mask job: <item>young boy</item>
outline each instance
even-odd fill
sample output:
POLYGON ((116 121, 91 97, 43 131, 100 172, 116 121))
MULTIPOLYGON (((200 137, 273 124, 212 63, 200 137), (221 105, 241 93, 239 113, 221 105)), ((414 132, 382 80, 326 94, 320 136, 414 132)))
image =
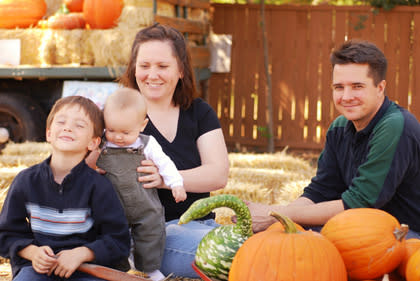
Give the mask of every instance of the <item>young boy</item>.
POLYGON ((0 216, 0 256, 10 258, 14 280, 60 280, 65 277, 69 280, 102 280, 75 270, 84 262, 91 262, 102 265, 114 266, 129 255, 130 239, 128 228, 123 209, 109 180, 86 165, 85 158, 90 151, 99 145, 103 129, 103 115, 99 108, 89 99, 77 95, 58 100, 53 107, 47 119, 46 139, 51 144, 52 150, 51 156, 41 163, 24 170, 17 175, 11 185, 0 216))
POLYGON ((107 98, 104 108, 105 134, 104 146, 97 162, 97 166, 106 171, 106 175, 111 181, 119 196, 125 211, 134 244, 134 262, 136 269, 143 271, 153 280, 160 280, 164 278, 163 274, 159 272, 165 244, 165 228, 164 211, 155 188, 145 188, 137 179, 139 175, 136 170, 141 161, 145 159, 151 159, 158 168, 164 182, 171 190, 176 202, 185 201, 186 193, 183 187, 183 180, 175 165, 163 151, 159 144, 153 137, 141 134, 148 121, 146 117, 147 108, 144 98, 137 90, 126 88, 122 88, 117 90, 107 98))

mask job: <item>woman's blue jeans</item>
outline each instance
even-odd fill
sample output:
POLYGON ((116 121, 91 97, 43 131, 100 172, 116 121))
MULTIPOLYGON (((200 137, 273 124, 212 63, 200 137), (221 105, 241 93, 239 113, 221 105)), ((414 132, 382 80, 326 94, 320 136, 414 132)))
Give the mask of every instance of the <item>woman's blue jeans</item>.
POLYGON ((192 264, 194 261, 196 250, 201 239, 211 230, 219 225, 212 219, 211 220, 199 221, 192 221, 183 225, 178 225, 178 220, 173 220, 166 223, 166 243, 161 268, 161 272, 166 276, 171 273, 178 277, 198 278, 198 276, 192 268, 192 264))
POLYGON ((63 280, 68 281, 104 281, 104 279, 97 278, 95 277, 81 272, 75 271, 70 278, 62 278, 53 274, 49 276, 45 274, 40 274, 35 271, 32 266, 27 266, 22 268, 13 280, 14 281, 29 281, 27 280, 34 281, 59 281, 63 280))

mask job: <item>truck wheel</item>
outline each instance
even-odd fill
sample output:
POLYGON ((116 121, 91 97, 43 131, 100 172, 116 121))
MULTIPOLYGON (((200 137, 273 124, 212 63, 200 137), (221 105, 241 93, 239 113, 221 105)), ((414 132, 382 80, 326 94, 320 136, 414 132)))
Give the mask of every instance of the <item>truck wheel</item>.
POLYGON ((0 96, 0 128, 6 128, 9 133, 10 140, 16 143, 27 141, 44 141, 45 129, 45 114, 39 105, 37 104, 29 97, 14 93, 2 93, 0 96))

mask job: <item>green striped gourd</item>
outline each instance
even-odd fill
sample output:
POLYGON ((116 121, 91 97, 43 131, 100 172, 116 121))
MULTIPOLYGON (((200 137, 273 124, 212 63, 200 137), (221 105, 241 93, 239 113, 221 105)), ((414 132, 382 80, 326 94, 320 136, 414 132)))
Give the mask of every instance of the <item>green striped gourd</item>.
POLYGON ((228 280, 228 274, 235 254, 241 245, 253 234, 252 229, 252 222, 250 213, 248 208, 242 200, 235 196, 226 194, 222 194, 202 199, 195 201, 181 217, 178 224, 185 224, 192 220, 200 218, 210 213, 213 209, 221 207, 229 207, 236 213, 237 221, 236 225, 225 225, 219 226, 210 231, 200 242, 196 251, 195 262, 198 267, 211 278, 216 278, 220 280, 228 280))

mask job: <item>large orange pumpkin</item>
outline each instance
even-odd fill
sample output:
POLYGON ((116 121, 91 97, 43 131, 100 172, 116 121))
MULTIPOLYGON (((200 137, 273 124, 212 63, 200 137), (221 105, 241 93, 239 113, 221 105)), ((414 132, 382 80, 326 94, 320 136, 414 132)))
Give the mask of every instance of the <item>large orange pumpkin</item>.
POLYGON ((25 28, 36 25, 39 20, 44 16, 47 10, 46 4, 44 0, 2 0, 0 3, 0 28, 17 28, 15 27, 25 28))
POLYGON ((83 5, 84 1, 82 0, 64 0, 64 4, 66 5, 70 12, 82 12, 83 10, 83 5))
POLYGON ((282 217, 285 230, 279 228, 268 230, 255 234, 246 240, 236 253, 231 266, 229 274, 229 281, 255 281, 259 280, 270 281, 299 281, 326 280, 343 281, 348 279, 343 261, 338 251, 330 241, 317 232, 308 231, 298 232, 292 221, 285 217, 282 217))
POLYGON ((408 231, 408 226, 404 225, 401 226, 395 217, 384 211, 378 209, 368 208, 359 208, 355 209, 349 209, 342 212, 329 219, 320 232, 331 241, 336 246, 344 260, 349 277, 356 280, 370 279, 374 279, 392 271, 398 266, 402 259, 404 254, 404 249, 403 240, 408 231))
POLYGON ((411 239, 407 239, 404 244, 404 255, 402 260, 399 266, 398 267, 398 273, 403 277, 405 277, 407 264, 408 262, 410 257, 419 249, 420 249, 420 239, 412 238, 411 239))
POLYGON ((111 28, 117 25, 118 18, 121 14, 123 6, 123 0, 84 0, 83 8, 83 12, 86 22, 91 28, 96 29, 104 29, 111 28))

